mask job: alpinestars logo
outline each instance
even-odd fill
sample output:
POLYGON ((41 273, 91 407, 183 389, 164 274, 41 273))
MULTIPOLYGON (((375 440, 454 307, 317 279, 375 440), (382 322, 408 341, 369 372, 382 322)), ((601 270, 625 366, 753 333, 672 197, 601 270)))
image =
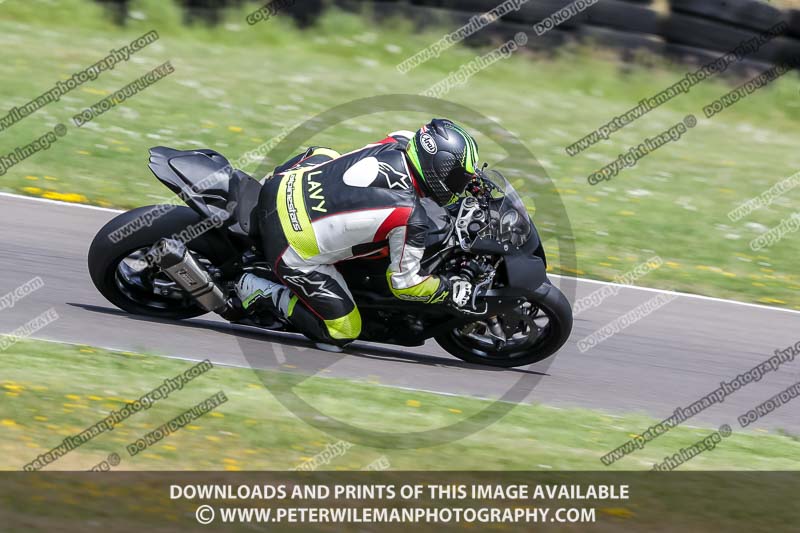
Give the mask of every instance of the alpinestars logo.
POLYGON ((302 231, 302 228, 299 222, 297 211, 294 202, 294 190, 296 178, 296 173, 291 173, 287 179, 286 188, 286 207, 289 219, 293 230, 297 232, 302 231))
POLYGON ((334 298, 332 299, 343 300, 340 296, 323 287, 327 281, 323 280, 317 281, 311 280, 304 276, 298 275, 293 276, 283 276, 283 278, 294 286, 299 287, 308 298, 319 297, 334 298))
POLYGON ((385 162, 379 162, 378 167, 378 173, 384 177, 387 185, 390 189, 394 189, 398 188, 403 189, 407 189, 409 186, 406 180, 408 179, 408 175, 397 171, 389 164, 385 162))

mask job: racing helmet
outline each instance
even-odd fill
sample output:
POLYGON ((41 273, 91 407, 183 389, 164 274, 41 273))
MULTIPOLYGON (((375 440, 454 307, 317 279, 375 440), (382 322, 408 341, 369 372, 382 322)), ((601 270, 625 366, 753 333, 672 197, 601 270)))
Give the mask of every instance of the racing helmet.
POLYGON ((421 179, 420 185, 424 193, 443 206, 456 201, 459 195, 463 193, 468 183, 475 177, 478 158, 478 147, 474 138, 463 129, 450 120, 434 118, 416 132, 406 147, 406 152, 413 168, 421 179))

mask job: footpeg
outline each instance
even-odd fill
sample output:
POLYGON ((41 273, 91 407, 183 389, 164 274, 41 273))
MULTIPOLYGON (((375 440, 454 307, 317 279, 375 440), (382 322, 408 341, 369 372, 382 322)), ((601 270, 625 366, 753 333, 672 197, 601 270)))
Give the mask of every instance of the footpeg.
POLYGON ((189 252, 185 244, 177 240, 164 238, 160 240, 146 253, 147 262, 162 269, 167 276, 186 292, 204 309, 222 314, 228 306, 225 296, 221 288, 215 283, 206 269, 199 264, 189 252))

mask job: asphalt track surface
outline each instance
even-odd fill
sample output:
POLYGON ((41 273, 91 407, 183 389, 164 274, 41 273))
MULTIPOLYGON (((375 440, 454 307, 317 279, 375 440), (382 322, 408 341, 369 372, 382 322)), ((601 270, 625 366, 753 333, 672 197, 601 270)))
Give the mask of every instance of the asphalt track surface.
MULTIPOLYGON (((5 294, 38 275, 46 285, 16 303, 14 307, 0 311, 0 332, 10 332, 53 306, 61 317, 35 334, 35 338, 85 344, 198 360, 208 358, 215 363, 251 367, 254 359, 242 353, 257 354, 255 367, 349 378, 407 388, 487 398, 500 398, 524 376, 527 390, 523 401, 563 407, 577 406, 601 409, 611 413, 643 412, 659 419, 670 416, 677 407, 686 407, 731 379, 800 340, 800 312, 683 295, 586 352, 580 353, 576 342, 661 292, 629 287, 576 317, 572 338, 554 359, 520 369, 503 370, 468 365, 448 355, 432 341, 416 349, 357 343, 343 355, 320 351, 297 336, 267 332, 243 326, 232 326, 211 315, 187 321, 155 320, 123 313, 102 298, 90 281, 86 265, 88 247, 97 230, 114 216, 113 211, 0 195, 0 294, 5 294)), ((800 379, 800 357, 737 391, 690 420, 687 424, 714 427, 727 423, 736 428, 736 417, 766 400, 800 379)), ((749 427, 800 432, 800 400, 793 401, 749 427)), ((603 287, 601 283, 577 280, 577 298, 603 287)), ((554 278, 556 285, 576 281, 554 278)))

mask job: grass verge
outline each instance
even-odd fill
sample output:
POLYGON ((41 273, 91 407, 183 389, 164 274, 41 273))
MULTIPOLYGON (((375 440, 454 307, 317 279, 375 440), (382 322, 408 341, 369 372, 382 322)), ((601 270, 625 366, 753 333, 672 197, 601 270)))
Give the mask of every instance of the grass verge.
MULTIPOLYGON (((292 374, 216 366, 163 399, 53 462, 46 470, 87 470, 116 452, 121 458, 119 470, 289 470, 313 460, 320 470, 360 470, 377 461, 395 470, 605 470, 599 458, 656 421, 637 415, 614 416, 588 409, 558 409, 542 405, 516 405, 506 416, 477 433, 436 446, 419 449, 378 449, 358 444, 339 448, 328 463, 320 464, 321 453, 349 435, 331 435, 307 424, 277 401, 273 393, 297 382, 292 374), (127 454, 126 446, 220 390, 229 398, 224 404, 134 456, 127 454)), ((0 359, 0 458, 0 469, 15 470, 62 442, 65 437, 77 434, 186 369, 195 363, 148 355, 37 341, 23 341, 10 347, 0 359)), ((339 379, 314 377, 304 380, 296 389, 297 394, 327 417, 346 421, 355 428, 404 433, 440 429, 442 441, 452 440, 449 427, 485 409, 489 401, 411 391, 339 379)), ((788 436, 762 433, 735 433, 711 450, 682 465, 680 470, 797 470, 798 441, 788 436)), ((643 470, 708 435, 712 430, 679 426, 610 467, 615 470, 643 470)))

